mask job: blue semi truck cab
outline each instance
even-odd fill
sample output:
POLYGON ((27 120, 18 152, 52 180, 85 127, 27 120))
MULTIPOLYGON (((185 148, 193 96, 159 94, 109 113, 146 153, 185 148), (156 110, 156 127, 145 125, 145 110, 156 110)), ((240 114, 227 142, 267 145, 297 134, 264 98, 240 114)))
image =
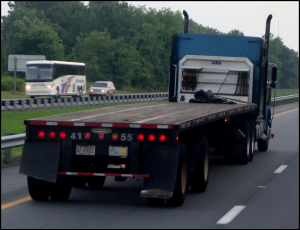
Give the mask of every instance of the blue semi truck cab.
POLYGON ((184 10, 185 22, 184 34, 175 34, 172 38, 172 48, 170 60, 169 99, 170 102, 178 102, 182 101, 189 102, 189 100, 195 93, 201 89, 205 91, 210 90, 214 95, 236 101, 238 103, 254 103, 258 106, 257 109, 247 116, 256 121, 256 140, 260 150, 267 150, 271 132, 272 121, 270 108, 271 102, 271 88, 276 88, 277 68, 276 64, 268 62, 268 58, 270 26, 272 15, 269 15, 266 22, 266 27, 265 38, 244 36, 224 35, 196 34, 188 34, 188 14, 184 10))

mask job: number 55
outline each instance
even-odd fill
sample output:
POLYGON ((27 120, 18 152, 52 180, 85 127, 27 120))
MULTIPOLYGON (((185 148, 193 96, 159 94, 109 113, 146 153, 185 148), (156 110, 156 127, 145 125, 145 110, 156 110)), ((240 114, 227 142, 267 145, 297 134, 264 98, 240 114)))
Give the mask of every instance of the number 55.
POLYGON ((122 141, 126 141, 127 138, 127 141, 132 141, 132 134, 128 134, 126 139, 126 134, 121 134, 121 139, 122 141))

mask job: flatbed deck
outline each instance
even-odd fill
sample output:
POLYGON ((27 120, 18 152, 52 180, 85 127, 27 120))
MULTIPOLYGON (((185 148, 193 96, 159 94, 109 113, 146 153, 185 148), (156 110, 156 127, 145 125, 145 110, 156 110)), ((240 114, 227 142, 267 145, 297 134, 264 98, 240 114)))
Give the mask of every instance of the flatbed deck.
POLYGON ((166 103, 162 102, 148 102, 146 103, 129 104, 125 105, 101 108, 50 116, 34 119, 24 121, 32 125, 54 125, 87 126, 117 127, 140 128, 140 125, 157 125, 161 128, 176 128, 183 129, 187 127, 196 124, 206 123, 211 121, 216 120, 246 112, 254 111, 257 107, 257 105, 252 103, 236 104, 222 104, 190 103, 174 103, 170 102, 166 103))

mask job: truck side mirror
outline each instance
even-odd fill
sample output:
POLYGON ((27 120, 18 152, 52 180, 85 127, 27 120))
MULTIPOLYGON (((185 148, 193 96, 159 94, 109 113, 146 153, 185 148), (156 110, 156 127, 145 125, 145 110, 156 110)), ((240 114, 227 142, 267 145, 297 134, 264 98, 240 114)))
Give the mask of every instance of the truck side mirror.
POLYGON ((271 88, 275 88, 277 83, 277 67, 278 66, 274 65, 272 67, 272 78, 271 85, 270 83, 271 88))

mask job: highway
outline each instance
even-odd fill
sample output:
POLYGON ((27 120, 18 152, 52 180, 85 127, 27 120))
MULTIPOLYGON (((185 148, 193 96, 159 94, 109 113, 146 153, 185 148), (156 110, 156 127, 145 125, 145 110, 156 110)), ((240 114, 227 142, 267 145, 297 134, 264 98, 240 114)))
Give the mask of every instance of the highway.
POLYGON ((189 191, 186 197, 185 202, 182 207, 156 206, 149 206, 145 200, 139 196, 143 181, 128 178, 125 182, 115 182, 113 177, 107 177, 103 189, 95 190, 87 188, 73 188, 69 200, 65 202, 54 202, 50 200, 43 202, 32 201, 27 190, 26 176, 20 175, 18 166, 1 169, 1 229, 14 229, 18 228, 27 229, 52 229, 71 228, 75 229, 114 228, 130 229, 165 228, 188 229, 196 228, 211 229, 299 229, 299 102, 275 107, 275 116, 273 122, 272 132, 276 136, 270 142, 268 152, 259 152, 256 147, 253 161, 244 166, 232 163, 227 163, 219 156, 211 156, 211 163, 209 184, 205 193, 196 194, 189 191))

